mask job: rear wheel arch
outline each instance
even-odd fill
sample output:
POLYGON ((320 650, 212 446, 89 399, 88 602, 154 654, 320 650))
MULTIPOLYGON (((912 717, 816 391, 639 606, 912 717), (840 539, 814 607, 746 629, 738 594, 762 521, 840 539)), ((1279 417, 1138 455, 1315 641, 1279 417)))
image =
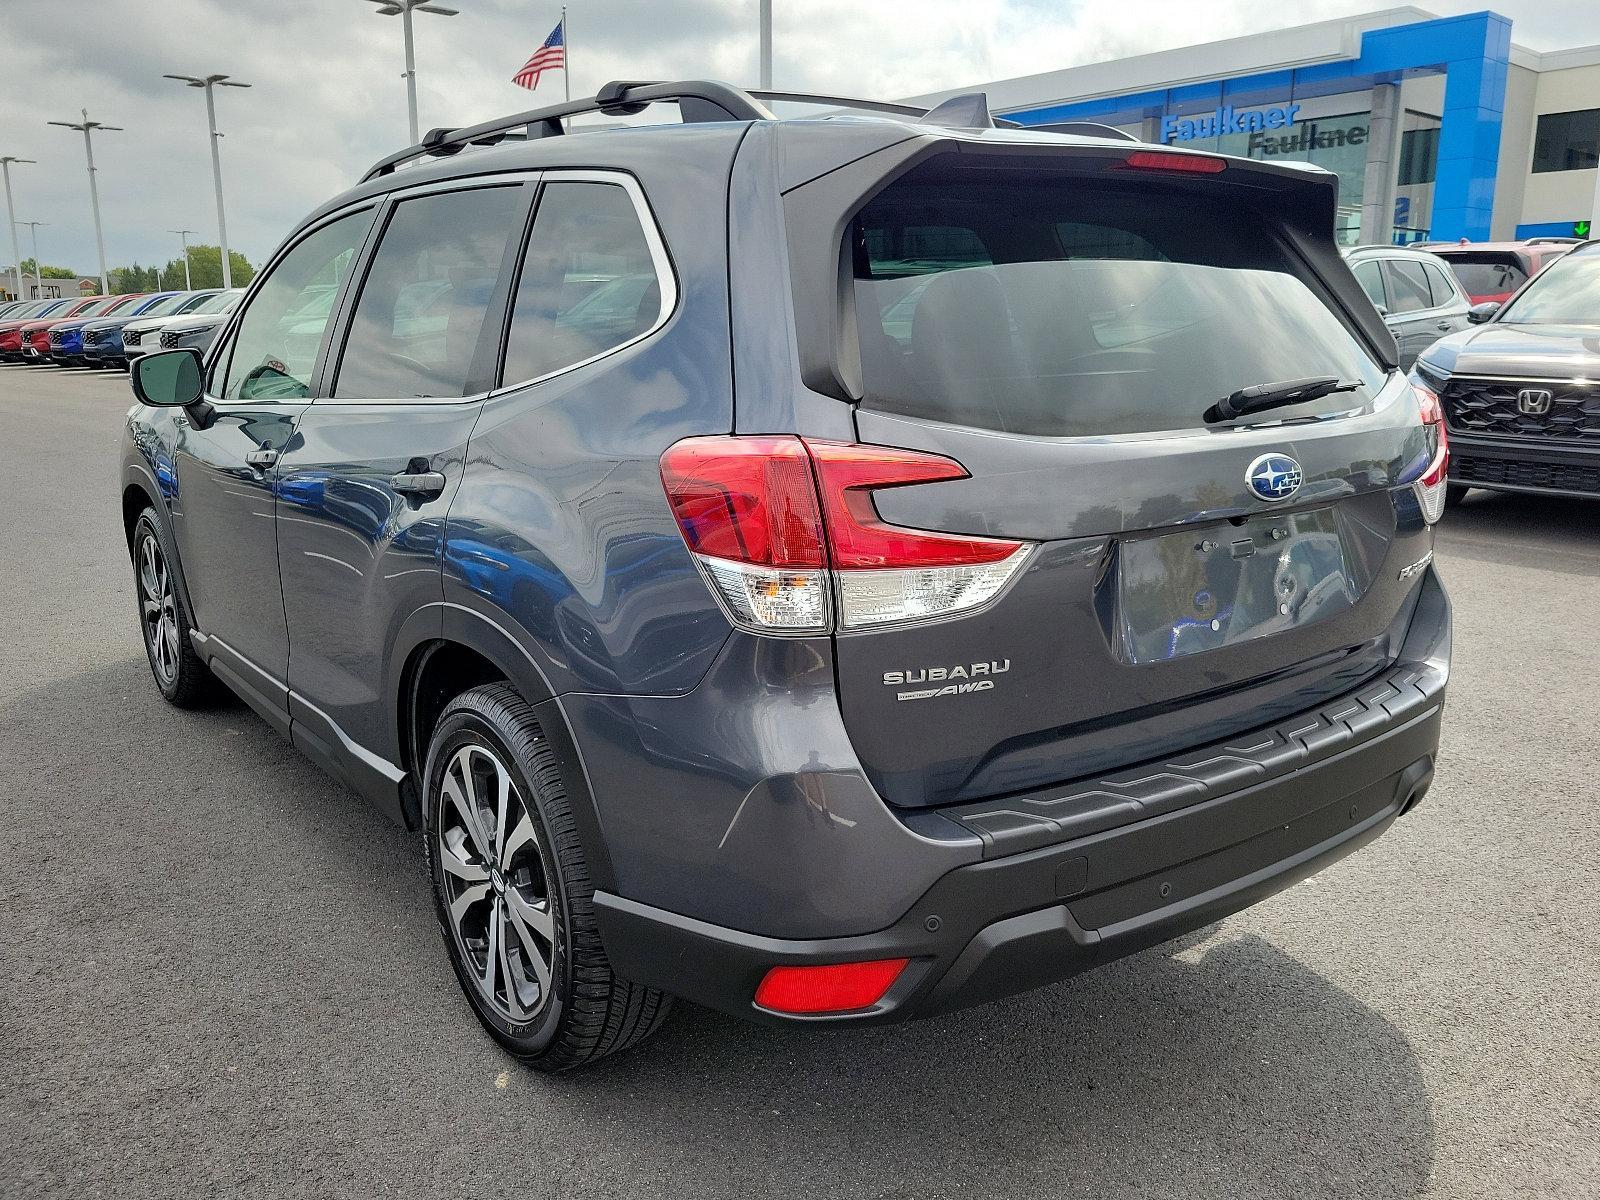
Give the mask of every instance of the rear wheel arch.
POLYGON ((412 828, 422 828, 424 771, 435 725, 454 699, 472 688, 496 682, 508 683, 535 712, 542 731, 556 757, 568 801, 596 889, 615 890, 614 869, 581 755, 560 705, 542 676, 498 628, 484 622, 485 637, 438 636, 413 648, 399 677, 395 726, 408 781, 403 800, 406 820, 412 828))

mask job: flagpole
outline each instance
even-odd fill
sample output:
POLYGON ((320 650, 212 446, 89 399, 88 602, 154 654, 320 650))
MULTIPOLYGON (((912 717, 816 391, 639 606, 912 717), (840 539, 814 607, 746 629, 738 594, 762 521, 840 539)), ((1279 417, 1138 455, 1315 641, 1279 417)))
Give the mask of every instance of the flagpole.
POLYGON ((561 10, 562 14, 561 20, 563 48, 563 72, 566 100, 570 102, 571 98, 570 53, 570 41, 567 23, 567 9, 564 5, 561 10))

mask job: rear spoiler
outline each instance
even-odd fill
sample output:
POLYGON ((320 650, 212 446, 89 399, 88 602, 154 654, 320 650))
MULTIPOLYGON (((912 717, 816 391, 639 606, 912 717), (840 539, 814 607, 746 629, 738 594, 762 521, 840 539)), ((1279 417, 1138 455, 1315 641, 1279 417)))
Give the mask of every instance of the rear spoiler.
MULTIPOLYGON (((913 168, 937 155, 972 156, 972 165, 1056 170, 1093 176, 1125 166, 1131 156, 1173 154, 1171 148, 1112 141, 1104 137, 1064 138, 998 130, 975 136, 927 135, 899 139, 888 145, 833 146, 840 160, 824 169, 808 154, 808 182, 785 181, 784 199, 801 376, 807 388, 853 403, 863 397, 859 347, 855 333, 853 267, 844 235, 849 222, 864 204, 913 168)), ((1217 155, 1183 152, 1185 158, 1222 164, 1198 174, 1169 176, 1180 186, 1233 191, 1242 202, 1271 209, 1281 220, 1285 238, 1335 300, 1356 334, 1386 369, 1394 370, 1400 361, 1394 337, 1347 266, 1334 237, 1338 191, 1338 177, 1319 168, 1290 166, 1217 155)))

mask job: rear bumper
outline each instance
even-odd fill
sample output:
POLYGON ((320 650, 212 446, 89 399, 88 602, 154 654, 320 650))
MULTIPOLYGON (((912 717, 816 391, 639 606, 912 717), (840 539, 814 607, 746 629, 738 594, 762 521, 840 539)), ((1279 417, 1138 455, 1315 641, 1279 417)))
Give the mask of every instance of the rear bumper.
POLYGON ((1413 627, 1426 626, 1427 654, 1405 659, 1383 677, 1316 711, 1140 771, 1163 785, 1135 805, 1141 818, 1108 827, 1076 824, 1074 794, 1012 814, 1017 821, 990 822, 984 859, 945 872, 893 925, 865 935, 814 939, 767 937, 728 928, 600 891, 593 898, 607 953, 619 974, 716 1009, 762 1021, 882 1023, 951 1010, 1048 984, 1209 924, 1303 879, 1378 837, 1422 798, 1432 781, 1448 676, 1449 604, 1431 574, 1413 627), (773 965, 812 965, 908 957, 909 967, 876 1006, 855 1012, 797 1017, 766 1011, 752 1003, 758 984, 773 965))
POLYGON ((1449 480, 1452 484, 1493 490, 1571 496, 1600 497, 1600 446, 1584 446, 1538 438, 1486 438, 1450 433, 1452 456, 1449 468, 1449 480))

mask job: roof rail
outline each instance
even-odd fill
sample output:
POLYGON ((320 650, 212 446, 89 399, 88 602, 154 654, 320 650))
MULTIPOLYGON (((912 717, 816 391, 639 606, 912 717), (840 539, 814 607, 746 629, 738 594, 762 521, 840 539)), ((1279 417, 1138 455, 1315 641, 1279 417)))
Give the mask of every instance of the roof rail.
POLYGON ((1140 138, 1126 131, 1098 122, 1074 120, 1037 125, 1032 128, 1046 132, 1129 142, 1141 142, 1140 138))
POLYGON ((798 102, 915 117, 922 117, 928 110, 924 107, 891 102, 868 100, 815 93, 767 90, 751 90, 748 95, 759 102, 798 102))
POLYGON ((519 113, 459 129, 431 129, 421 143, 386 156, 373 165, 362 177, 362 182, 391 173, 397 166, 426 156, 445 157, 474 145, 492 145, 505 140, 534 139, 565 134, 561 119, 596 112, 606 115, 625 115, 640 112, 653 103, 678 102, 685 122, 772 120, 774 114, 749 93, 729 84, 712 81, 655 82, 651 81, 614 81, 603 86, 593 98, 575 100, 519 113))
POLYGON ((1526 238, 1526 244, 1570 244, 1574 245, 1581 244, 1585 239, 1574 236, 1563 236, 1548 235, 1526 238))

